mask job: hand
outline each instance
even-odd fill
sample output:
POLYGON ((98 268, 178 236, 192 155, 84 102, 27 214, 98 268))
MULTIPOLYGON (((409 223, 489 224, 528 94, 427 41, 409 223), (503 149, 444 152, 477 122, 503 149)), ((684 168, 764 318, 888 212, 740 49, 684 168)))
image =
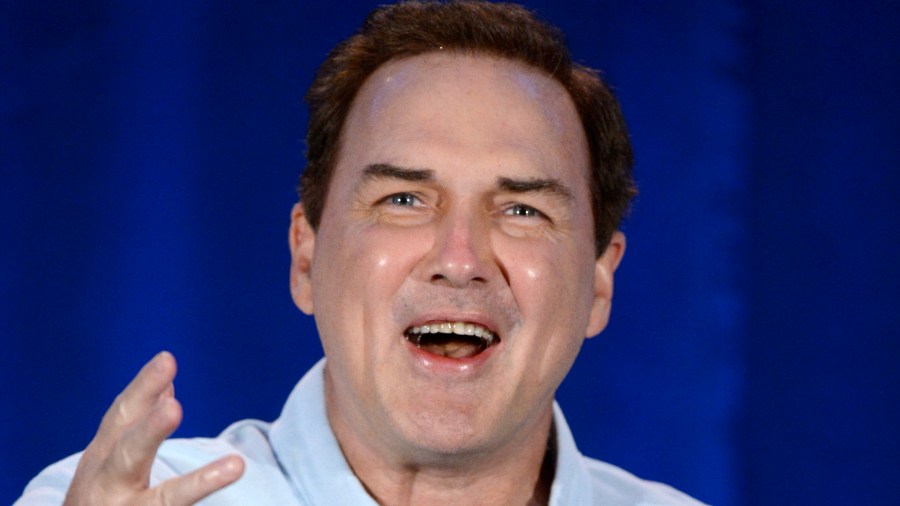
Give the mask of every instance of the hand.
POLYGON ((96 505, 189 505, 234 482, 243 474, 244 461, 237 455, 226 456, 188 474, 169 480, 151 488, 148 484, 151 466, 162 442, 175 431, 182 419, 181 405, 174 397, 173 381, 176 371, 174 356, 167 352, 161 352, 143 367, 134 379, 116 399, 104 416, 97 433, 82 455, 64 502, 65 506, 96 505))

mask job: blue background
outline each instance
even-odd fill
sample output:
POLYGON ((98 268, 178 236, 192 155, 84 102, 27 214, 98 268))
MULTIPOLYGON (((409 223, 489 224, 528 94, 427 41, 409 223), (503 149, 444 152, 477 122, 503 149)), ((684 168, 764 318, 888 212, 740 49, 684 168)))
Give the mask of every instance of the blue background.
MULTIPOLYGON (((633 135, 641 193, 626 228, 629 250, 618 274, 613 319, 607 331, 589 342, 558 395, 584 452, 719 504, 900 504, 900 316, 898 138, 900 131, 900 7, 885 1, 672 0, 668 2, 527 2, 567 32, 576 59, 604 70, 620 96, 633 135)), ((0 221, 0 503, 10 503, 40 468, 86 446, 108 404, 145 360, 162 348, 174 351, 181 365, 176 388, 186 410, 179 436, 213 435, 238 418, 274 419, 295 381, 322 353, 312 322, 293 307, 288 291, 287 225, 302 157, 306 114, 301 98, 325 52, 357 27, 374 2, 84 2, 3 2, 0 6, 0 221)))

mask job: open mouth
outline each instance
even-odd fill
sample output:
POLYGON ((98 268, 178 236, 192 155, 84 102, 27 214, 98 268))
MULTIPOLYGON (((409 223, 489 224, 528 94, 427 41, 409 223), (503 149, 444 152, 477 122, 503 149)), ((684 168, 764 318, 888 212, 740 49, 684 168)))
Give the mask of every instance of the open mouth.
POLYGON ((494 332, 482 325, 464 322, 434 322, 409 328, 403 333, 408 340, 424 351, 436 355, 454 359, 460 359, 469 358, 479 354, 488 348, 500 342, 500 337, 494 332))

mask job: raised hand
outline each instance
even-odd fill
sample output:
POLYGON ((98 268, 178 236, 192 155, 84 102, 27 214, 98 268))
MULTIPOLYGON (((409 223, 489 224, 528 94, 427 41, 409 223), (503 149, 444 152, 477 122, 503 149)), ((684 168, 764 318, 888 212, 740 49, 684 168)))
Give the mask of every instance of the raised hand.
POLYGON ((143 367, 134 379, 116 399, 104 416, 97 433, 84 452, 78 465, 64 503, 66 506, 109 505, 189 505, 236 481, 243 473, 244 463, 240 456, 234 455, 221 458, 188 474, 167 481, 149 488, 149 477, 152 463, 162 442, 175 431, 182 419, 181 404, 175 399, 173 381, 177 367, 173 356, 167 352, 161 352, 143 367))

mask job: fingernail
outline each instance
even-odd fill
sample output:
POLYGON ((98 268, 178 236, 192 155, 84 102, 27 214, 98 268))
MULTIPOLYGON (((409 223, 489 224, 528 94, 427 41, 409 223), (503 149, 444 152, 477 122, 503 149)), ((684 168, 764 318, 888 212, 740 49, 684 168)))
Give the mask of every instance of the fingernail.
POLYGON ((167 355, 171 355, 170 352, 164 350, 156 354, 152 360, 153 366, 157 369, 162 370, 163 368, 164 359, 167 355))
POLYGON ((204 473, 203 476, 204 480, 218 482, 225 481, 229 481, 239 476, 242 471, 241 461, 236 458, 231 458, 219 463, 204 473))
POLYGON ((242 461, 238 458, 231 458, 223 463, 222 468, 223 477, 231 479, 239 475, 242 471, 242 461))

